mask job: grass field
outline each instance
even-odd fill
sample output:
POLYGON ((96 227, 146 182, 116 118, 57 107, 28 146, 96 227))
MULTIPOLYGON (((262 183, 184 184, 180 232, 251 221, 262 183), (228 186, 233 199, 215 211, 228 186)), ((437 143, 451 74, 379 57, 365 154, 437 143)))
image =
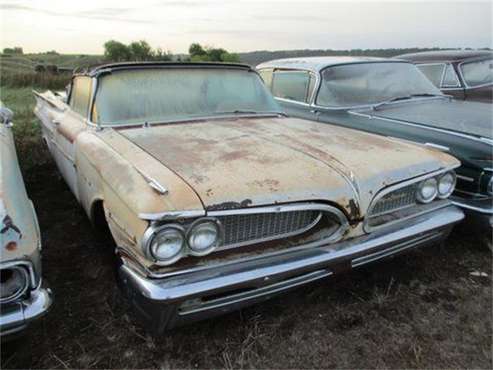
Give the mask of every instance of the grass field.
POLYGON ((151 337, 140 325, 117 289, 113 268, 114 256, 107 239, 98 237, 60 176, 41 139, 38 125, 32 111, 34 103, 30 88, 6 88, 1 86, 0 99, 15 112, 15 133, 18 152, 28 191, 37 209, 43 240, 43 275, 54 291, 55 301, 50 313, 31 327, 28 336, 2 346, 1 368, 272 368, 492 368, 492 278, 491 251, 486 247, 489 231, 474 228, 468 223, 457 228, 445 244, 417 251, 309 286, 263 304, 221 317, 174 330, 161 337, 151 337), (475 271, 485 272, 489 276, 481 277, 470 275, 475 271))

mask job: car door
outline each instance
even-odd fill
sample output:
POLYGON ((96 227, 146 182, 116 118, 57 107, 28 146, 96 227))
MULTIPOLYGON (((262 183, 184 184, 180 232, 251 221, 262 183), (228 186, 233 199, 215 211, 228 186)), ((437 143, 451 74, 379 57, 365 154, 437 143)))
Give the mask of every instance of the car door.
POLYGON ((78 76, 73 79, 71 91, 67 107, 65 104, 65 109, 60 109, 61 100, 56 102, 59 104, 43 104, 37 113, 41 118, 43 125, 43 135, 54 158, 60 172, 73 193, 78 199, 79 196, 76 165, 75 160, 75 143, 77 135, 87 127, 87 122, 91 92, 92 81, 90 77, 78 76))

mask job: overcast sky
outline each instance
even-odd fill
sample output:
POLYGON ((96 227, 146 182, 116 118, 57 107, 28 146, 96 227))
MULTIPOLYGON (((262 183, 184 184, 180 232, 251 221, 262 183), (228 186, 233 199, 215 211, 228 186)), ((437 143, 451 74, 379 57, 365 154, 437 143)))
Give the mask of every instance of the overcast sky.
POLYGON ((412 47, 492 47, 492 1, 359 1, 266 1, 210 0, 183 1, 161 0, 88 0, 80 1, 58 0, 0 0, 1 28, 0 47, 22 46, 25 52, 40 52, 50 50, 66 53, 101 54, 105 40, 115 39, 126 43, 136 40, 144 39, 154 46, 177 53, 186 52, 190 43, 195 42, 236 51, 299 49, 334 49, 412 47))

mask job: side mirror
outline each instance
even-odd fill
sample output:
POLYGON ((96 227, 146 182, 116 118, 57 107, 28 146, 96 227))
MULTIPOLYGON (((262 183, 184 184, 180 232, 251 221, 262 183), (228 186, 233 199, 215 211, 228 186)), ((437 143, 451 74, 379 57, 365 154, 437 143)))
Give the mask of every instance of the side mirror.
POLYGON ((14 114, 10 109, 2 106, 1 108, 0 106, 0 122, 4 124, 11 124, 14 114))

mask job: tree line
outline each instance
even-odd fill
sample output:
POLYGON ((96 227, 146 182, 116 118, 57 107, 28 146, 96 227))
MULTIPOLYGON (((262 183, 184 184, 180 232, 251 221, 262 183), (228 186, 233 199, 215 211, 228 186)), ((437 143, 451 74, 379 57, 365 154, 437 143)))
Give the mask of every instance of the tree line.
POLYGON ((239 58, 237 54, 231 53, 222 48, 205 47, 197 43, 192 43, 189 48, 189 56, 174 55, 169 51, 164 51, 160 48, 154 49, 144 40, 136 41, 127 44, 114 40, 110 40, 104 43, 104 55, 105 59, 115 62, 132 61, 201 61, 228 62, 238 62, 239 58))

